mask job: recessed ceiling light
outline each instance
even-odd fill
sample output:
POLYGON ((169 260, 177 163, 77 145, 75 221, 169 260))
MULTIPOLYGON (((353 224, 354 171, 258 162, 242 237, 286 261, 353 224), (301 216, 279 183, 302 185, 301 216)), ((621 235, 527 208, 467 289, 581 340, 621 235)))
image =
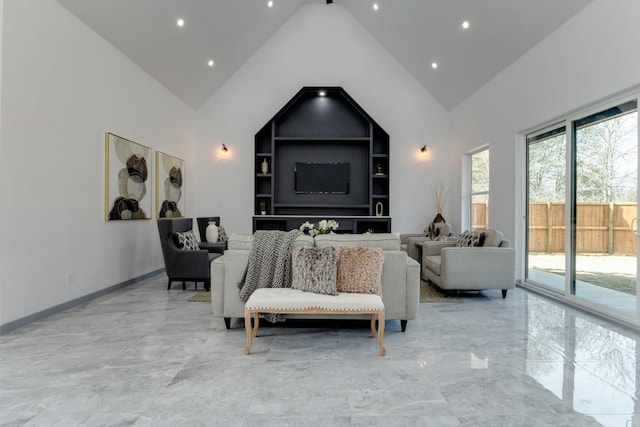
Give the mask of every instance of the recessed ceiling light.
POLYGON ((462 27, 463 29, 467 29, 471 26, 470 25, 469 21, 463 21, 462 23, 462 27))
POLYGON ((322 97, 326 96, 326 92, 324 91, 319 91, 318 95, 322 97))
POLYGON ((211 67, 215 66, 214 65, 214 62, 211 58, 208 62, 208 66, 211 67))
POLYGON ((181 18, 177 20, 177 24, 179 27, 183 27, 185 23, 183 19, 181 18))
POLYGON ((378 11, 379 10, 379 6, 378 3, 374 3, 373 6, 372 5, 374 11, 378 11))
POLYGON ((270 8, 272 8, 274 4, 275 3, 271 0, 270 0, 267 2, 267 6, 270 8))
POLYGON ((438 67, 438 66, 437 62, 432 62, 431 64, 431 68, 433 69, 437 69, 438 67))

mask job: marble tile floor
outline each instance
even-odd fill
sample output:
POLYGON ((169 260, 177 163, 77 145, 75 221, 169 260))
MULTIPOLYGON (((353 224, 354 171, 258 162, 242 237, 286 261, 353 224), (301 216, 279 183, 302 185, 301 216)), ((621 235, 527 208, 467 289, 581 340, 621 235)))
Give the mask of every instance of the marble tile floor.
POLYGON ((465 295, 459 303, 421 303, 419 317, 410 322, 404 334, 396 321, 387 321, 385 337, 387 357, 380 357, 375 339, 370 338, 367 323, 326 322, 315 326, 303 323, 262 327, 249 356, 243 355, 245 335, 241 319, 233 322, 234 329, 227 331, 222 320, 213 318, 209 303, 187 302, 193 291, 165 290, 165 277, 160 275, 0 336, 0 426, 458 426, 640 426, 640 408, 638 404, 640 345, 640 334, 571 309, 519 288, 511 291, 505 301, 497 290, 465 295))

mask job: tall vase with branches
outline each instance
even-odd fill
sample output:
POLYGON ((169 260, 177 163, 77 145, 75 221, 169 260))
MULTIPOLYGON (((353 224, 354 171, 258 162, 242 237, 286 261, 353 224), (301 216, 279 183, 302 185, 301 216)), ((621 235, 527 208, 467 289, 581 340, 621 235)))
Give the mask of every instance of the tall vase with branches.
POLYGON ((442 222, 446 222, 442 214, 447 199, 450 191, 443 180, 439 180, 433 185, 434 203, 436 208, 437 214, 432 223, 442 222))

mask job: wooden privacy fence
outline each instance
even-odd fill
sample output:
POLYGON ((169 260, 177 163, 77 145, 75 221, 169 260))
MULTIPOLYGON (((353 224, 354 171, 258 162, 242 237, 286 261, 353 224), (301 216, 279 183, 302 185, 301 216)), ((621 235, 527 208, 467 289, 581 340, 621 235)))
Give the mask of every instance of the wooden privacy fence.
MULTIPOLYGON (((637 203, 578 203, 576 214, 577 225, 576 244, 577 253, 584 254, 589 253, 627 255, 635 255, 637 251, 636 235, 630 230, 630 225, 637 212, 637 203)), ((529 206, 529 252, 560 253, 565 252, 565 203, 557 202, 531 202, 529 206)), ((487 218, 486 212, 487 206, 485 202, 474 203, 473 210, 474 218, 487 218)), ((474 224, 474 228, 487 228, 481 221, 473 221, 480 224, 474 224)))
MULTIPOLYGON (((598 253, 636 255, 636 236, 630 229, 631 222, 636 215, 637 203, 578 203, 576 211, 576 253, 598 253)), ((529 204, 529 252, 565 252, 565 204, 552 202, 535 202, 529 204)))

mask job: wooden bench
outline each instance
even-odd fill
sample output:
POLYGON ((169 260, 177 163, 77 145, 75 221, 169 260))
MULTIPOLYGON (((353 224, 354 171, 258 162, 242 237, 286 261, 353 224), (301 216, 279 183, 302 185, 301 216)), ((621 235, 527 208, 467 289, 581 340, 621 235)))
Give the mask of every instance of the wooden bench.
POLYGON ((324 315, 369 314, 372 337, 377 337, 381 355, 385 357, 386 351, 383 341, 385 317, 384 305, 379 295, 354 293, 341 293, 336 296, 326 295, 300 291, 289 288, 261 288, 253 292, 245 305, 245 326, 247 337, 244 354, 249 354, 252 341, 257 335, 259 324, 259 314, 263 313, 284 314, 320 314, 324 315), (376 319, 379 323, 376 331, 376 319))

